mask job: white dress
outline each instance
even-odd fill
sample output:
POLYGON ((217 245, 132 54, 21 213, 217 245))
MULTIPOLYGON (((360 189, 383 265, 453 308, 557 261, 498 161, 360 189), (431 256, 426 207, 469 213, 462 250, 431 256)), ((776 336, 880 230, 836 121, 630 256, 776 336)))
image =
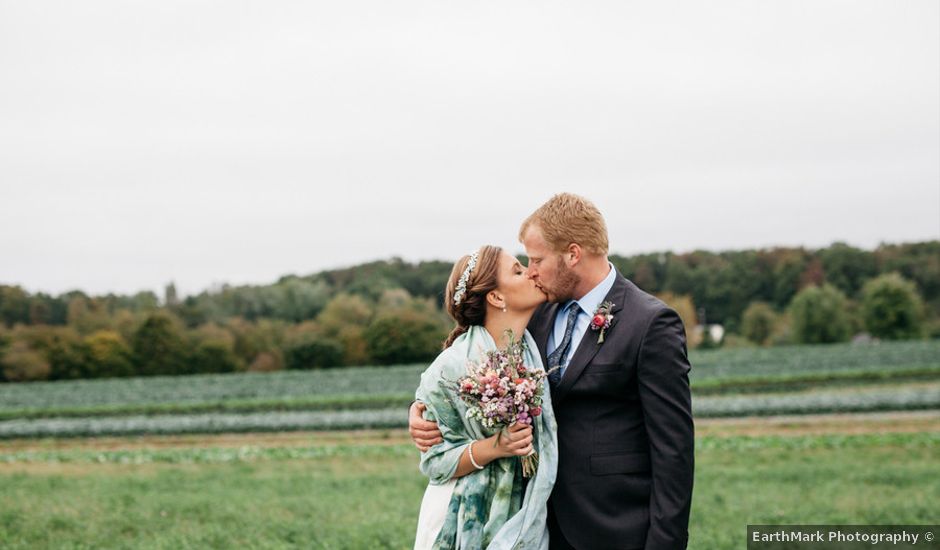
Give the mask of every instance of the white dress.
POLYGON ((425 492, 421 505, 419 515, 414 550, 430 550, 434 543, 444 523, 448 510, 449 504, 457 481, 456 477, 441 485, 429 484, 425 492))

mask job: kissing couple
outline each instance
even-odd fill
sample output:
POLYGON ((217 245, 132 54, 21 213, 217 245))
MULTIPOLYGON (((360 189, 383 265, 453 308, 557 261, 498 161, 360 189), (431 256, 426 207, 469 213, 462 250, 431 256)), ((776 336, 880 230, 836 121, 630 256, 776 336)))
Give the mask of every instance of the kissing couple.
POLYGON ((421 452, 420 469, 430 479, 419 512, 415 549, 628 549, 667 550, 687 548, 694 465, 694 436, 685 331, 677 312, 629 281, 609 263, 607 226, 597 206, 581 196, 565 193, 553 197, 522 222, 519 236, 528 257, 528 267, 497 246, 484 246, 456 261, 445 290, 446 310, 456 323, 439 356, 423 374, 409 413, 410 435, 421 452), (466 374, 468 363, 479 363, 484 353, 509 346, 511 334, 522 335, 524 366, 547 372, 541 414, 500 431, 485 428, 462 401, 453 382, 466 374), (534 474, 525 478, 519 459, 537 451, 540 462, 534 474))

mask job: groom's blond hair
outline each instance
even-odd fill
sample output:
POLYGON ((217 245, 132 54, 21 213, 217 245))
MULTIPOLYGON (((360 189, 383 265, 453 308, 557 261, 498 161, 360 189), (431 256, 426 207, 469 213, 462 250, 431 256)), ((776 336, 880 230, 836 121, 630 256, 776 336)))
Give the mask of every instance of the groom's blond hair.
POLYGON ((545 240, 554 251, 562 253, 574 242, 590 253, 598 255, 607 255, 609 248, 607 226, 599 209, 589 199, 570 193, 562 193, 554 196, 523 221, 519 234, 520 242, 524 240, 524 235, 531 225, 535 225, 540 229, 545 240))

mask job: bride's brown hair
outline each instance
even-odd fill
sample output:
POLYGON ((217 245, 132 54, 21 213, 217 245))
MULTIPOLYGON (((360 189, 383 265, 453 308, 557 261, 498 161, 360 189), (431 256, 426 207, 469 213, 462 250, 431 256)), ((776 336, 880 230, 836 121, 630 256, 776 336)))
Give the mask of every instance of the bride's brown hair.
POLYGON ((466 290, 461 299, 459 305, 454 305, 454 297, 460 280, 470 260, 470 255, 464 255, 455 263, 445 289, 445 307, 447 312, 456 323, 456 327, 452 331, 443 344, 444 349, 449 348, 458 337, 466 332, 473 325, 483 325, 486 314, 486 294, 497 288, 498 283, 497 278, 500 258, 503 250, 498 246, 486 245, 479 249, 477 261, 469 276, 466 286, 466 290))

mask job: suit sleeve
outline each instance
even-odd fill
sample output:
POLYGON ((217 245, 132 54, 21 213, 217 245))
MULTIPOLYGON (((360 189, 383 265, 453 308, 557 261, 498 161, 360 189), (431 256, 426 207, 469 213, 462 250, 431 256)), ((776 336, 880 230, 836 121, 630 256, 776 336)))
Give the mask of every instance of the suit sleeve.
POLYGON ((691 504, 694 464, 694 430, 691 407, 691 395, 688 375, 692 367, 688 361, 684 325, 675 310, 666 308, 657 313, 649 325, 640 349, 637 376, 639 395, 649 439, 652 481, 650 503, 650 523, 645 548, 651 550, 686 548, 688 541, 688 524, 691 504))

